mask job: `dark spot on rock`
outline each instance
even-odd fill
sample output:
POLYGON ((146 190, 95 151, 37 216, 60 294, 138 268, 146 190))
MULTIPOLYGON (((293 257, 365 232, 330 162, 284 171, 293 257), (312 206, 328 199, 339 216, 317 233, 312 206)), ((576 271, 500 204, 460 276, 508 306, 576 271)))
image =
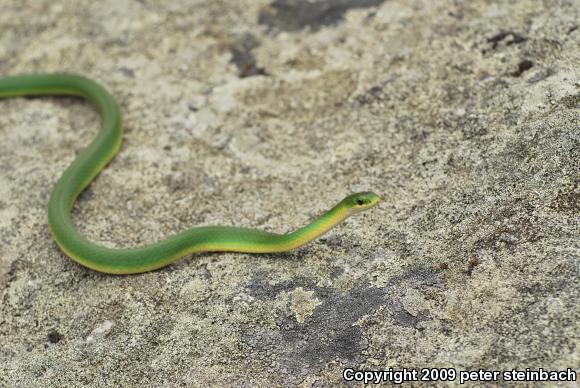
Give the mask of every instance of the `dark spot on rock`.
POLYGON ((474 255, 468 261, 467 268, 467 272, 470 277, 472 273, 475 268, 476 267, 481 264, 481 261, 479 257, 474 255))
POLYGON ((514 72, 513 71, 512 76, 517 77, 521 76, 524 72, 532 68, 534 64, 531 60, 526 59, 521 61, 518 65, 518 69, 514 72))
POLYGON ((28 276, 22 274, 30 273, 32 266, 29 260, 26 260, 21 258, 17 258, 10 263, 9 269, 7 273, 8 277, 8 281, 11 282, 19 278, 19 276, 28 276))
POLYGON ((461 131, 463 138, 467 140, 471 139, 478 138, 487 134, 488 130, 485 124, 479 117, 475 116, 471 116, 469 117, 461 119, 461 131))
POLYGON ((393 317, 395 325, 403 327, 411 327, 416 328, 419 323, 428 319, 429 315, 428 310, 421 311, 415 316, 404 310, 394 312, 393 317))
POLYGON ((432 164, 436 164, 438 160, 437 158, 433 158, 433 159, 423 161, 422 163, 421 161, 421 165, 426 168, 430 168, 428 166, 432 164))
POLYGON ((242 51, 236 48, 232 48, 232 62, 237 66, 239 71, 238 74, 240 78, 244 78, 249 76, 260 75, 266 75, 264 68, 256 66, 256 62, 251 52, 247 51, 242 51))
POLYGON ((573 187, 564 187, 559 189, 557 194, 555 198, 551 201, 550 206, 553 209, 560 212, 567 212, 576 213, 580 212, 580 184, 576 183, 573 187))
POLYGON ((297 31, 309 26, 313 31, 317 31, 323 26, 335 24, 342 20, 346 11, 356 8, 366 8, 381 5, 386 0, 321 0, 314 2, 306 0, 274 0, 268 8, 261 11, 259 17, 258 22, 271 28, 277 28, 284 31, 297 31))
POLYGON ((320 238, 320 242, 327 245, 329 247, 333 248, 337 248, 344 245, 343 238, 342 240, 341 236, 335 235, 330 235, 332 236, 320 238))
POLYGON ((332 278, 330 279, 335 279, 342 275, 344 272, 344 268, 339 266, 332 266, 330 271, 329 276, 332 278))
POLYGON ((448 263, 444 262, 440 263, 439 263, 433 266, 434 269, 439 271, 448 269, 449 267, 448 263))
MULTIPOLYGON (((354 324, 364 315, 371 314, 386 303, 383 290, 379 288, 362 287, 353 289, 346 294, 332 289, 318 287, 312 282, 307 282, 311 284, 303 288, 315 292, 315 296, 321 303, 303 323, 299 323, 293 315, 279 317, 277 324, 279 329, 258 328, 241 334, 243 341, 251 347, 250 357, 268 361, 274 370, 279 371, 285 370, 296 379, 295 383, 301 381, 306 375, 319 371, 329 362, 337 360, 349 364, 360 362, 361 353, 368 345, 363 335, 363 327, 354 324)), ((279 290, 286 288, 290 285, 287 281, 281 288, 274 286, 274 290, 265 292, 265 294, 272 294, 279 290)), ((290 290, 294 290, 299 284, 293 283, 290 290)))
POLYGON ((566 108, 571 109, 579 109, 580 107, 580 93, 578 93, 578 94, 566 96, 560 99, 559 103, 565 106, 566 108))
POLYGON ((17 279, 17 272, 18 272, 20 268, 19 264, 22 262, 18 259, 11 262, 9 269, 7 273, 9 282, 13 281, 17 279))
POLYGON ((130 78, 134 78, 135 77, 135 73, 134 70, 123 66, 119 68, 119 69, 123 75, 124 75, 130 78))
MULTIPOLYGON (((502 31, 497 34, 487 39, 487 42, 491 44, 491 50, 495 50, 502 41, 505 41, 505 44, 508 45, 518 44, 527 41, 527 38, 517 33, 509 31, 502 31)), ((483 50, 483 54, 484 53, 489 50, 483 50)))
POLYGON ((63 337, 59 332, 55 330, 52 330, 48 333, 47 338, 49 343, 55 344, 61 341, 63 337))
POLYGON ((392 287, 401 285, 401 283, 410 283, 406 286, 431 286, 439 283, 439 278, 437 274, 431 267, 425 266, 415 266, 407 269, 403 274, 394 277, 390 279, 387 286, 392 287))
POLYGON ((317 286, 316 280, 302 277, 272 284, 266 272, 258 272, 245 287, 249 294, 258 299, 265 300, 275 300, 281 292, 291 292, 299 287, 313 292, 315 297, 320 303, 301 324, 292 313, 281 313, 277 321, 277 328, 257 327, 242 331, 242 340, 249 348, 248 357, 266 362, 270 365, 271 371, 290 376, 289 384, 298 384, 308 375, 319 373, 329 362, 336 361, 348 364, 354 364, 363 361, 363 352, 368 346, 364 331, 373 323, 360 323, 362 317, 377 315, 378 319, 392 318, 395 324, 406 327, 416 327, 418 323, 429 319, 429 313, 425 310, 414 316, 398 308, 394 308, 395 293, 401 294, 408 288, 418 288, 440 282, 436 272, 429 267, 414 267, 391 279, 385 287, 369 287, 362 283, 345 292, 331 288, 317 286))
POLYGON ((303 278, 296 278, 291 281, 284 281, 274 284, 270 284, 267 273, 262 271, 257 271, 253 278, 245 287, 251 296, 260 300, 274 300, 280 292, 292 290, 297 287, 309 287, 313 285, 313 282, 303 278))
POLYGON ((266 75, 264 68, 258 66, 252 51, 258 44, 255 38, 250 35, 246 35, 236 44, 230 49, 232 56, 231 62, 237 66, 238 70, 238 74, 240 78, 243 78, 256 75, 266 75))
POLYGON ((376 11, 372 11, 368 13, 366 17, 366 20, 369 20, 375 17, 376 17, 377 13, 376 11))
POLYGON ((88 201, 93 197, 94 193, 90 187, 89 187, 83 191, 78 197, 77 201, 80 202, 84 202, 88 201))
POLYGON ((402 96, 393 96, 389 94, 385 91, 389 83, 393 82, 393 79, 389 79, 384 81, 377 85, 375 85, 360 94, 355 97, 357 102, 362 105, 371 104, 376 101, 388 101, 394 98, 398 99, 399 101, 403 101, 406 99, 402 96))

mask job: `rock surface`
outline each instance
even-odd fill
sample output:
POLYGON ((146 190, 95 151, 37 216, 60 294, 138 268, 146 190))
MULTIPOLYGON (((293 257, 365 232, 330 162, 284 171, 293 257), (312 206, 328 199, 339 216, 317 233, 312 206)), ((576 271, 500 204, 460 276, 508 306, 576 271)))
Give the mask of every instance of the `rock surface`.
POLYGON ((121 152, 79 199, 73 215, 82 233, 106 246, 137 246, 199 224, 231 224, 285 232, 302 225, 354 190, 375 190, 385 196, 382 206, 350 219, 324 237, 296 252, 275 255, 213 254, 192 256, 162 270, 137 276, 108 276, 88 270, 67 259, 50 239, 45 209, 54 181, 98 130, 98 116, 88 104, 68 97, 0 100, 0 387, 334 386, 342 383, 343 368, 378 370, 435 367, 463 370, 566 369, 580 366, 580 6, 576 0, 518 2, 369 0, 130 1, 73 2, 1 0, 0 7, 0 73, 79 72, 102 82, 121 103, 127 132, 121 152))

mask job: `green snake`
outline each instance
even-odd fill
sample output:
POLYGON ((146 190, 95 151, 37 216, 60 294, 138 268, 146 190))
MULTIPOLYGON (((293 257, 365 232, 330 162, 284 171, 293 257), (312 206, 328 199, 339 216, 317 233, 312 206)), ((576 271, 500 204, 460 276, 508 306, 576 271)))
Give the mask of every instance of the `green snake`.
POLYGON ((350 194, 328 211, 303 228, 287 234, 279 234, 253 229, 228 226, 212 226, 194 227, 152 244, 130 249, 114 249, 95 244, 79 233, 71 220, 71 211, 76 199, 118 152, 122 142, 122 117, 117 103, 107 90, 97 83, 83 76, 68 74, 11 75, 0 79, 0 98, 24 96, 62 95, 83 97, 94 105, 101 115, 101 127, 99 133, 68 167, 54 186, 48 205, 48 223, 54 240, 64 253, 75 261, 88 268, 105 273, 120 274, 142 273, 163 267, 186 255, 199 252, 226 252, 271 253, 287 251, 304 245, 328 231, 351 215, 370 208, 380 202, 380 196, 371 192, 350 194))

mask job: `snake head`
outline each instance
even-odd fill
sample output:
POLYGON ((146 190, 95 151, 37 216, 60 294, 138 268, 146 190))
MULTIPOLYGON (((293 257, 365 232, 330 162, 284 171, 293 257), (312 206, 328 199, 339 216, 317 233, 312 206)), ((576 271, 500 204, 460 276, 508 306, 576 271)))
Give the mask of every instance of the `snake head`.
POLYGON ((346 207, 351 214, 357 213, 363 211, 372 207, 376 205, 380 202, 380 196, 375 193, 371 192, 361 192, 348 195, 342 202, 346 207))

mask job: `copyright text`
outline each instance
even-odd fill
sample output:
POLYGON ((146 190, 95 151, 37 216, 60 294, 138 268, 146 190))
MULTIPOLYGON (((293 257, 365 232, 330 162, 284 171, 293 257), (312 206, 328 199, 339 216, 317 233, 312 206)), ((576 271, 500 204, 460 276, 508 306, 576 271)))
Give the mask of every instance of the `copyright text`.
POLYGON ((396 384, 402 384, 406 382, 412 382, 421 381, 425 382, 432 381, 459 381, 460 384, 477 381, 490 382, 506 381, 515 382, 558 382, 577 381, 577 372, 569 368, 562 370, 550 370, 541 368, 537 369, 525 368, 525 370, 512 369, 510 370, 486 370, 482 369, 474 370, 460 370, 453 368, 407 368, 397 369, 389 368, 385 370, 358 370, 351 368, 345 368, 342 374, 344 380, 347 381, 361 382, 365 384, 377 384, 385 382, 390 382, 396 384))

